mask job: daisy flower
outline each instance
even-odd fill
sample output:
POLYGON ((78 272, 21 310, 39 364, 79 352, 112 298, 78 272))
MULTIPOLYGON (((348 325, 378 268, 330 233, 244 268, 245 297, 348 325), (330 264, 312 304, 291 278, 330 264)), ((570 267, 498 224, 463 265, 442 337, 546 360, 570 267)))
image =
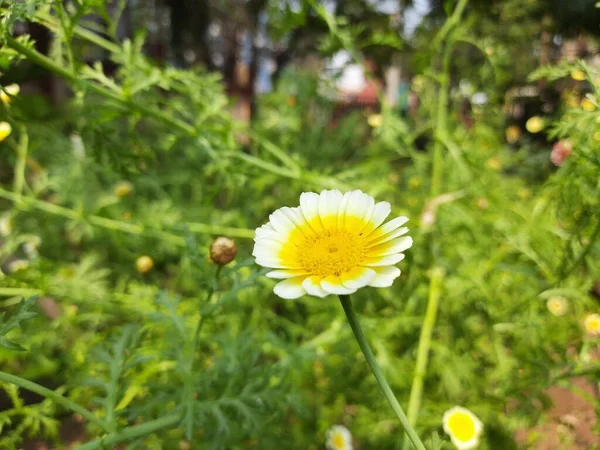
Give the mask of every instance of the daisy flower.
POLYGON ((352 450, 352 437, 350 431, 346 427, 339 425, 334 425, 327 433, 327 438, 326 445, 328 450, 352 450))
POLYGON ((567 313, 569 305, 567 299, 563 297, 550 297, 547 302, 547 308, 553 315, 558 317, 563 316, 567 313))
POLYGON ((400 270, 394 266, 404 258, 403 251, 411 247, 412 239, 404 234, 409 230, 403 226, 409 219, 405 217, 399 217, 383 224, 392 209, 388 202, 376 203, 373 198, 359 190, 342 193, 337 190, 324 190, 319 194, 310 192, 300 194, 300 207, 283 207, 269 215, 269 222, 256 230, 253 254, 258 265, 274 269, 266 275, 271 278, 282 279, 274 288, 274 292, 282 298, 293 299, 307 294, 323 298, 329 294, 348 295, 365 286, 389 287, 400 274, 400 270))
POLYGON ((588 314, 584 320, 584 326, 585 330, 589 335, 594 336, 600 336, 600 314, 588 314))
POLYGON ((443 427, 445 432, 449 435, 454 446, 459 450, 468 450, 476 448, 479 443, 479 438, 483 429, 483 424, 475 415, 465 408, 459 406, 455 406, 444 413, 443 420, 443 427))

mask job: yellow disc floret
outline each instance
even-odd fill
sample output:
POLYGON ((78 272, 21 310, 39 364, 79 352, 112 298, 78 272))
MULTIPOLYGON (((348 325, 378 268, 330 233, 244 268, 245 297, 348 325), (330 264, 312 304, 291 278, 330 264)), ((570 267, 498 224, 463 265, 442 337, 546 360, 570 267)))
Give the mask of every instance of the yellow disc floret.
POLYGON ((338 276, 359 265, 365 259, 365 248, 363 238, 344 229, 336 230, 325 230, 317 234, 308 236, 304 240, 298 247, 297 253, 299 262, 302 268, 313 275, 324 277, 332 275, 338 276))
POLYGON ((474 438, 476 433, 475 428, 475 424, 472 418, 469 414, 462 412, 456 412, 450 416, 448 420, 448 427, 452 432, 455 438, 460 441, 466 442, 474 438))

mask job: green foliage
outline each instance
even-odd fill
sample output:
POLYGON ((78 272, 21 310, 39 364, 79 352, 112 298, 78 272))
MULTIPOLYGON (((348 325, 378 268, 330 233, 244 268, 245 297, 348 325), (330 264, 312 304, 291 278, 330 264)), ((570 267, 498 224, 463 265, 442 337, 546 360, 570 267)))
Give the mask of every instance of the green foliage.
POLYGON ((5 318, 6 312, 0 313, 0 345, 9 349, 22 351, 26 350, 16 342, 6 337, 7 334, 13 329, 19 327, 21 322, 36 316, 36 313, 30 310, 35 306, 37 300, 37 296, 33 296, 26 300, 24 299, 19 303, 15 311, 6 319, 5 318))
MULTIPOLYGON (((412 42, 418 75, 410 86, 422 102, 415 115, 402 115, 384 102, 379 123, 368 118, 376 111, 341 112, 333 84, 295 66, 281 72, 274 91, 256 98, 256 114, 250 124, 235 121, 220 77, 204 70, 162 66, 145 56, 144 32, 119 42, 116 31, 123 1, 113 17, 105 1, 67 2, 62 20, 40 2, 12 2, 3 12, 1 66, 25 77, 23 62, 40 65, 66 80, 73 94, 57 105, 38 95, 22 93, 0 108, 0 120, 11 123, 14 132, 1 143, 0 196, 3 206, 0 251, 0 309, 14 309, 0 326, 0 364, 5 371, 41 383, 50 379, 55 392, 89 410, 99 423, 86 419, 88 449, 123 441, 132 448, 289 449, 322 447, 329 427, 341 423, 351 429, 357 448, 402 449, 402 433, 366 366, 335 298, 285 301, 272 294, 273 284, 253 262, 251 237, 276 207, 297 205, 300 192, 325 188, 359 188, 393 205, 393 215, 409 215, 414 244, 401 266, 404 274, 390 289, 358 291, 353 300, 378 360, 403 407, 410 396, 428 302, 435 291, 440 304, 431 337, 416 428, 429 449, 451 448, 441 440, 443 412, 456 404, 469 408, 485 423, 481 448, 517 448, 513 433, 543 423, 549 388, 578 374, 598 374, 590 356, 597 340, 580 329, 583 317, 599 309, 592 290, 600 269, 599 225, 600 163, 598 159, 599 103, 596 69, 581 62, 540 68, 531 77, 571 88, 596 108, 561 103, 548 128, 535 137, 524 135, 508 146, 504 139, 503 89, 537 64, 530 53, 516 51, 517 43, 533 37, 540 24, 533 19, 523 28, 504 26, 525 17, 529 12, 494 4, 491 16, 468 9, 441 25, 438 35, 417 33, 412 42), (50 55, 43 59, 26 35, 13 40, 9 24, 31 17, 54 32, 50 55), (219 234, 236 238, 238 258, 220 269, 208 258, 208 245, 219 234), (470 128, 458 112, 465 95, 460 79, 489 94, 488 104, 473 106, 470 128), (553 141, 569 139, 573 149, 558 168, 549 161, 553 141), (545 303, 556 295, 566 298, 570 308, 564 316, 553 316, 545 303), (13 307, 20 297, 40 293, 40 315, 32 316, 34 297, 13 307), (86 19, 92 13, 107 23, 102 37, 86 19), (151 257, 152 268, 135 268, 140 256, 151 257), (572 71, 583 70, 588 80, 573 83, 572 71), (100 47, 104 59, 90 57, 100 47), (502 26, 490 25, 498 15, 502 26), (527 61, 515 64, 514 54, 527 61)), ((320 3, 306 2, 298 10, 286 1, 281 11, 270 7, 276 39, 297 39, 300 27, 318 25, 314 37, 326 54, 345 47, 358 62, 372 48, 399 49, 402 42, 393 26, 373 13, 371 29, 360 23, 361 1, 347 15, 335 15, 320 3)), ((3 382, 0 386, 11 402, 0 414, 0 448, 17 448, 27 435, 57 440, 57 429, 67 410, 48 398, 27 405, 22 388, 3 382)))

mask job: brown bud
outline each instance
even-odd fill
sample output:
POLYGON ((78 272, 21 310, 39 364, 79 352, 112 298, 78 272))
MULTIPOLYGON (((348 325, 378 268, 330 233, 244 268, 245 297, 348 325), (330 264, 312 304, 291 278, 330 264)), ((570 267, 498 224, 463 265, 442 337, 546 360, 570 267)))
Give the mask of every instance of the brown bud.
POLYGON ((210 257, 213 262, 219 265, 225 265, 229 263, 234 259, 237 254, 237 248, 234 240, 226 237, 219 237, 214 240, 210 247, 210 257))

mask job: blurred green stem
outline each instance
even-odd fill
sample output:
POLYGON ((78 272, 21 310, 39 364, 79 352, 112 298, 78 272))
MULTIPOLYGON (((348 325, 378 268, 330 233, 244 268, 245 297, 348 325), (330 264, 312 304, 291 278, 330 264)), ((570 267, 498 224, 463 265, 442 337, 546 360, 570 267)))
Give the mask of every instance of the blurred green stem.
MULTIPOLYGON (((71 220, 87 222, 92 225, 116 231, 139 235, 155 237, 178 246, 186 246, 185 239, 181 236, 157 229, 148 228, 143 225, 124 222, 119 221, 94 215, 84 215, 74 210, 28 196, 19 196, 14 193, 8 191, 0 188, 0 197, 12 201, 15 205, 15 207, 25 211, 32 209, 36 209, 51 214, 57 215, 71 220)), ((254 238, 254 231, 249 229, 229 227, 223 227, 219 225, 213 225, 197 223, 185 224, 191 232, 210 234, 226 234, 231 237, 248 238, 254 238)))
MULTIPOLYGON (((592 233, 586 246, 581 252, 577 259, 568 269, 564 270, 560 277, 559 276, 559 281, 566 279, 585 259, 591 250, 600 235, 600 215, 596 218, 598 219, 595 227, 592 233)), ((565 258, 563 258, 563 268, 566 263, 565 258)))
MULTIPOLYGON (((218 265, 215 274, 214 278, 211 283, 207 292, 207 294, 202 306, 210 304, 213 295, 217 284, 219 280, 223 265, 218 265)), ((212 311, 201 315, 199 320, 195 331, 193 341, 192 350, 194 353, 197 349, 199 342, 199 338, 201 330, 206 319, 212 315, 212 311)), ((190 359, 193 361, 193 358, 190 359)))
POLYGON ((12 384, 35 393, 52 400, 56 403, 82 416, 90 422, 93 423, 105 431, 109 432, 112 431, 112 427, 108 424, 80 405, 49 389, 30 381, 4 372, 0 372, 0 381, 12 384))
POLYGON ((16 148, 17 158, 15 168, 13 191, 19 201, 20 200, 25 182, 25 174, 29 140, 27 130, 25 126, 20 126, 19 144, 16 148))
MULTIPOLYGON (((408 420, 412 423, 416 423, 418 418, 422 396, 424 380, 426 373, 432 334, 435 325, 443 281, 444 273, 441 268, 435 268, 431 270, 430 278, 429 295, 425 317, 419 340, 415 370, 409 399, 408 412, 408 420)), ((406 439, 402 448, 407 449, 409 444, 406 439)))
POLYGON ((61 33, 64 39, 65 47, 67 55, 67 59, 69 66, 72 71, 75 70, 75 65, 72 48, 72 44, 71 44, 73 32, 71 24, 67 24, 67 16, 62 6, 63 0, 55 0, 55 8, 60 21, 61 27, 61 33))
POLYGON ((114 445, 132 439, 143 437, 162 429, 171 427, 177 424, 181 420, 180 413, 172 413, 161 418, 137 425, 125 428, 119 431, 109 434, 102 438, 75 447, 74 450, 88 450, 113 448, 114 445))
POLYGON ((393 393, 384 375, 375 358, 366 338, 363 333, 358 317, 352 305, 351 298, 347 295, 340 295, 339 297, 347 318, 355 337, 370 368, 384 394, 402 425, 406 433, 417 450, 424 450, 426 449, 414 430, 396 398, 393 393))

